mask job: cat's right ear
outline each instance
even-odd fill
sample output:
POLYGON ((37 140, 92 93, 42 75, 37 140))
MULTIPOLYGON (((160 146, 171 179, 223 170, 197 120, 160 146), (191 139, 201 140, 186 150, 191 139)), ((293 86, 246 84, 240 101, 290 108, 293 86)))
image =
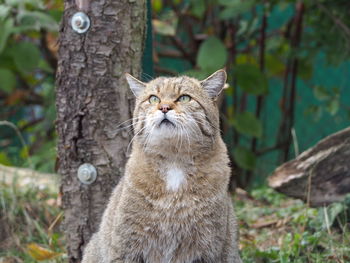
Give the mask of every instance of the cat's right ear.
POLYGON ((210 98, 214 99, 218 97, 220 93, 223 89, 225 85, 227 77, 226 73, 224 69, 222 69, 217 71, 204 80, 200 81, 201 85, 208 94, 210 98))
POLYGON ((127 73, 125 73, 125 76, 129 85, 130 88, 134 95, 137 97, 142 93, 146 86, 146 84, 127 73))

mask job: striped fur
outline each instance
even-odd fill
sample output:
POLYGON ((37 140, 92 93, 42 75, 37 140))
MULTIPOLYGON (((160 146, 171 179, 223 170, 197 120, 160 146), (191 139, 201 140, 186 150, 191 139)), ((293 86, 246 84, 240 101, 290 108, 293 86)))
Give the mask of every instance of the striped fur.
POLYGON ((127 78, 132 90, 137 96, 133 125, 135 134, 131 154, 126 167, 125 175, 114 191, 103 216, 99 230, 92 238, 84 252, 83 263, 137 262, 152 263, 242 263, 238 253, 237 226, 233 212, 232 201, 227 189, 230 175, 229 161, 226 148, 220 136, 218 111, 215 99, 225 83, 226 75, 222 70, 215 73, 206 80, 202 81, 187 77, 166 78, 162 77, 155 79, 148 83, 142 83, 128 74, 127 78), (157 96, 159 102, 151 103, 150 96, 157 96), (190 100, 183 101, 179 98, 184 95, 191 96, 190 100), (162 121, 166 117, 169 121, 162 121))

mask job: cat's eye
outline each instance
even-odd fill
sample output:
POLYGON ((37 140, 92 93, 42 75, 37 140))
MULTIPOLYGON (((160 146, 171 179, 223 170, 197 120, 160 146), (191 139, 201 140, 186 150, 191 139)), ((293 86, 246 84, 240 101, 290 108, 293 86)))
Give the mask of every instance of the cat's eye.
POLYGON ((180 96, 177 100, 178 102, 182 102, 185 103, 190 101, 191 99, 192 98, 188 95, 184 95, 180 96))
POLYGON ((152 104, 156 104, 160 102, 160 100, 157 96, 153 95, 151 97, 150 95, 149 102, 152 104))

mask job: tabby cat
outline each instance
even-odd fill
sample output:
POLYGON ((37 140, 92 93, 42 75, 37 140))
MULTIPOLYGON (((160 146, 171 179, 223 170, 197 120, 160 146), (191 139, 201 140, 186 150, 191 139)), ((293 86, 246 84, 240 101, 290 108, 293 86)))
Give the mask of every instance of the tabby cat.
POLYGON ((177 77, 159 77, 145 84, 126 73, 126 78, 132 91, 136 97, 136 106, 134 112, 133 126, 135 133, 131 154, 126 166, 125 174, 113 192, 103 216, 99 231, 95 233, 84 251, 83 263, 129 263, 133 262, 156 263, 241 263, 238 249, 237 232, 231 197, 228 191, 230 172, 227 150, 220 135, 219 124, 219 116, 216 100, 226 81, 226 74, 224 70, 219 70, 203 81, 185 76, 177 77))

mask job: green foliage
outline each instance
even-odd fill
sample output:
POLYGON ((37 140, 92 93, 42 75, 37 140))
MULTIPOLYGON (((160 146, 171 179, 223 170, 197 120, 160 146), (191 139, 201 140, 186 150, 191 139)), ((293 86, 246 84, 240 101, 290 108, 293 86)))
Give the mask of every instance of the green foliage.
POLYGON ((216 37, 213 36, 208 38, 201 44, 197 56, 197 65, 202 69, 206 71, 214 71, 221 68, 225 65, 227 58, 227 52, 225 47, 221 40, 216 37))
POLYGON ((161 35, 168 36, 174 36, 176 33, 177 24, 178 22, 178 18, 175 13, 171 10, 169 10, 169 11, 161 15, 160 19, 154 19, 152 25, 153 23, 153 27, 154 31, 161 35))
POLYGON ((236 162, 241 168, 249 170, 253 170, 255 168, 256 162, 256 156, 248 149, 241 146, 239 146, 234 149, 233 155, 236 162))
POLYGON ((15 88, 16 84, 16 80, 15 76, 10 70, 6 69, 0 69, 0 77, 1 81, 0 86, 0 90, 5 91, 3 92, 9 93, 15 88))
MULTIPOLYGON (((34 259, 49 259, 49 256, 56 256, 53 262, 57 263, 66 261, 65 248, 63 236, 60 230, 59 225, 62 219, 62 213, 57 205, 58 196, 56 192, 53 192, 44 186, 39 184, 35 186, 22 184, 26 178, 18 177, 14 173, 12 183, 8 184, 0 181, 0 218, 2 233, 2 240, 0 240, 0 262, 24 262, 26 263, 39 262, 34 259)), ((53 185, 52 177, 48 179, 53 185)), ((4 175, 1 175, 2 180, 4 175)), ((32 174, 27 176, 34 176, 32 174)))
POLYGON ((206 10, 206 1, 204 0, 191 0, 191 10, 193 15, 198 18, 202 18, 206 10))
POLYGON ((62 2, 55 0, 28 0, 24 1, 0 1, 0 121, 5 120, 13 124, 24 139, 24 143, 20 141, 18 134, 14 133, 12 128, 1 126, 0 141, 1 153, 0 164, 19 166, 30 166, 37 169, 47 171, 53 171, 55 159, 55 136, 53 123, 55 119, 54 84, 56 58, 58 22, 62 14, 62 2))
MULTIPOLYGON (((235 197, 235 210, 240 228, 240 253, 244 263, 258 262, 279 263, 302 263, 307 262, 318 263, 348 262, 350 254, 349 250, 350 244, 349 220, 350 196, 340 203, 334 203, 328 207, 310 208, 298 200, 290 199, 264 186, 255 189, 250 193, 241 193, 235 197)), ((0 221, 6 228, 6 242, 7 246, 5 250, 0 251, 0 261, 29 263, 36 262, 41 258, 55 257, 48 262, 66 262, 65 244, 60 223, 62 219, 62 213, 58 207, 59 199, 56 191, 52 191, 42 185, 23 185, 24 178, 17 177, 11 184, 0 183, 0 221)), ((56 184, 51 177, 46 179, 48 185, 56 184)))
POLYGON ((261 137, 262 135, 262 125, 260 121, 255 117, 255 115, 249 112, 244 112, 242 113, 236 114, 236 115, 232 123, 236 130, 240 133, 251 136, 256 137, 261 137))
POLYGON ((266 76, 261 72, 257 66, 250 64, 242 64, 236 66, 234 72, 237 82, 237 83, 242 90, 249 94, 256 95, 262 95, 267 93, 268 91, 268 82, 266 76))
POLYGON ((240 15, 245 13, 250 10, 254 6, 255 2, 254 0, 247 0, 243 1, 239 0, 218 0, 219 4, 225 7, 220 13, 219 16, 223 20, 235 18, 240 15))
POLYGON ((330 114, 331 116, 335 116, 339 111, 341 107, 340 102, 340 91, 337 87, 327 88, 323 86, 318 85, 313 87, 313 94, 316 99, 320 102, 318 105, 312 105, 306 110, 306 114, 311 114, 315 116, 316 121, 320 119, 324 113, 330 114))
POLYGON ((289 199, 282 195, 275 192, 271 188, 261 187, 252 191, 250 200, 243 199, 239 201, 236 207, 236 211, 239 219, 243 224, 240 229, 240 235, 242 250, 242 256, 243 262, 248 262, 298 263, 311 262, 329 263, 338 262, 348 262, 350 254, 348 249, 350 244, 350 234, 347 221, 339 219, 345 216, 348 209, 347 199, 341 203, 336 203, 326 208, 310 208, 305 205, 301 201, 289 199), (330 217, 325 220, 324 211, 328 211, 330 217), (334 208, 333 217, 331 214, 334 208))
POLYGON ((17 68, 17 69, 23 73, 31 72, 32 71, 37 67, 40 60, 40 52, 36 45, 30 42, 19 42, 21 43, 17 43, 12 47, 11 48, 10 53, 17 68))
MULTIPOLYGON (((274 151, 279 157, 271 161, 269 172, 278 164, 277 160, 286 161, 293 156, 291 149, 292 142, 290 134, 291 130, 296 130, 296 135, 302 132, 298 125, 303 117, 311 118, 321 126, 322 115, 338 117, 339 112, 350 111, 341 101, 341 94, 345 93, 344 89, 334 93, 331 87, 324 85, 327 92, 327 98, 317 102, 310 100, 309 106, 304 106, 307 93, 307 86, 314 86, 315 72, 318 73, 319 58, 326 56, 328 62, 339 64, 349 59, 349 50, 350 30, 348 26, 350 20, 345 10, 350 4, 343 0, 336 3, 329 0, 300 2, 296 1, 218 0, 178 1, 153 1, 155 12, 154 21, 160 20, 166 23, 169 10, 176 16, 178 23, 171 29, 177 35, 165 34, 156 30, 158 36, 155 50, 157 70, 160 75, 167 74, 171 75, 184 74, 203 79, 220 68, 226 67, 230 91, 225 93, 221 111, 225 141, 229 145, 231 156, 244 174, 251 174, 265 162, 259 162, 260 158, 274 151), (271 97, 275 108, 271 110, 271 97), (306 110, 308 115, 300 114, 306 110), (286 144, 289 148, 286 152, 286 144)), ((299 148, 304 150, 316 141, 306 140, 299 148)), ((339 123, 345 118, 333 118, 339 123)), ((310 126, 307 119, 304 126, 310 126)), ((336 124, 333 131, 337 130, 336 124)))

